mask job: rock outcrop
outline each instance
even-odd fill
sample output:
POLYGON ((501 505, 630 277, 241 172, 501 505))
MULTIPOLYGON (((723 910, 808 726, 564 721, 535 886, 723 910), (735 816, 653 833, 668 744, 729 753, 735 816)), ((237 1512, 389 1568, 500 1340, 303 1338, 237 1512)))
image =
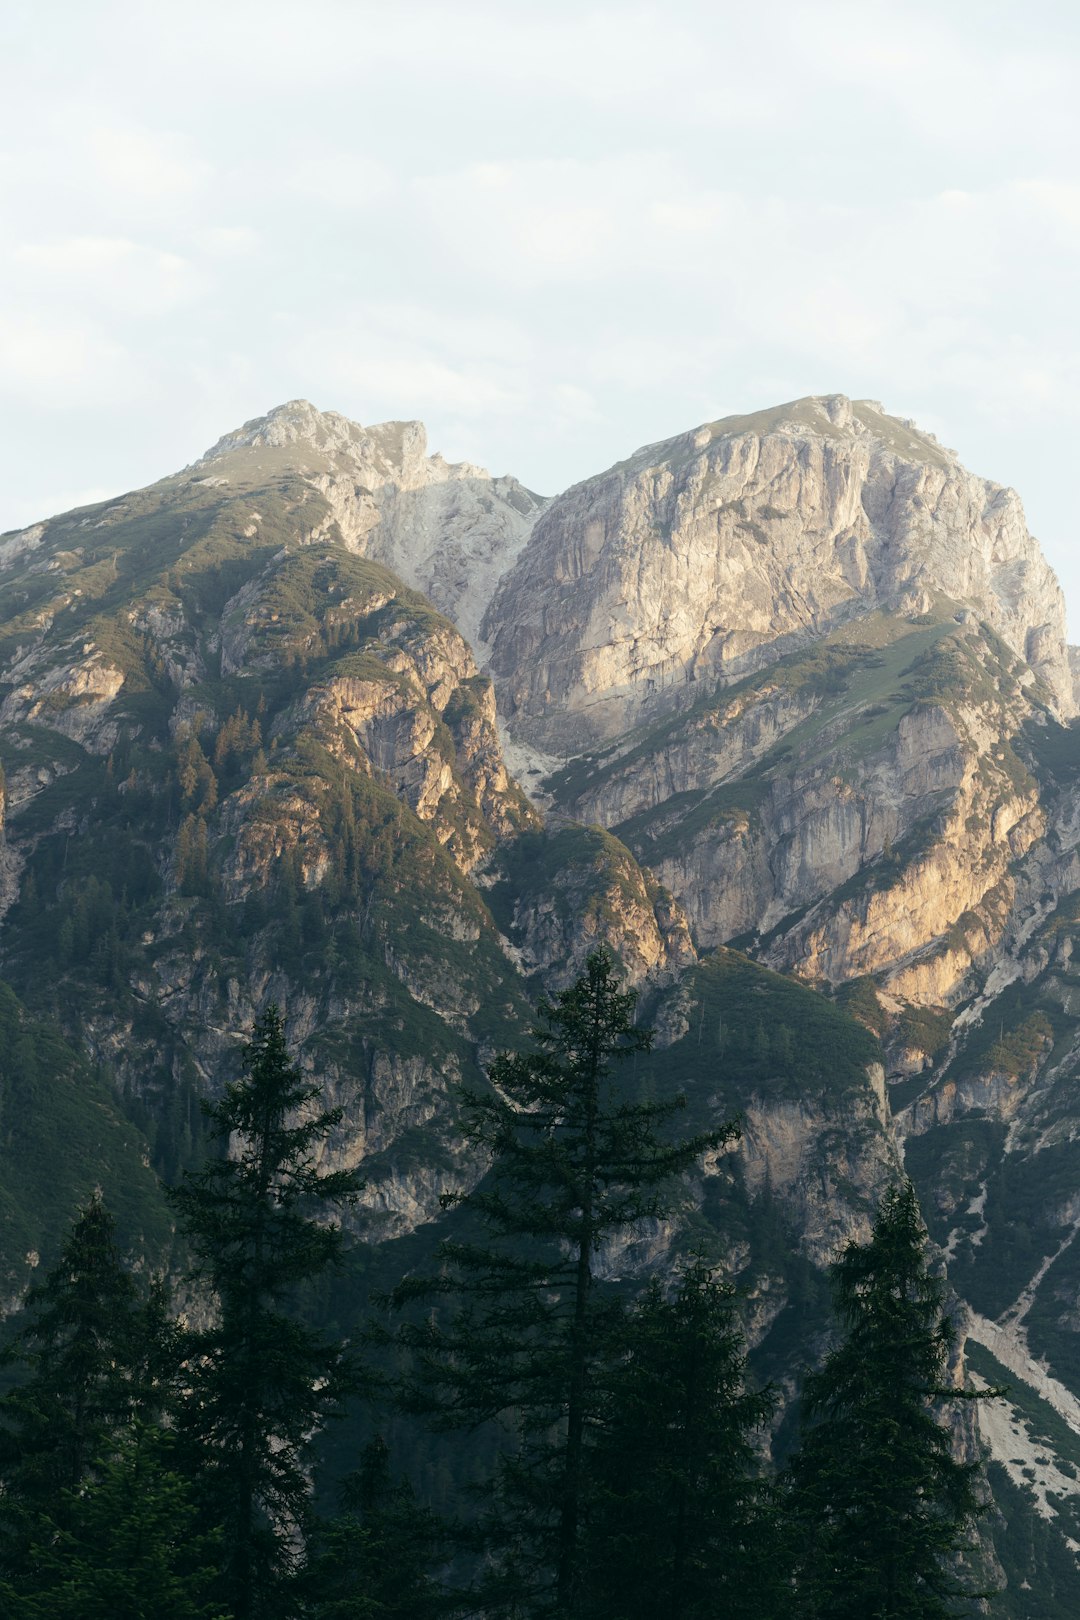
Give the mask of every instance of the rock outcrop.
POLYGON ((1026 757, 1025 726, 1054 724, 1024 681, 1026 669, 992 633, 940 611, 915 624, 892 615, 873 615, 663 721, 639 727, 612 745, 573 762, 550 778, 548 786, 563 810, 610 825, 680 902, 700 947, 745 938, 776 967, 835 984, 871 972, 909 1000, 937 1005, 958 999, 970 986, 973 963, 987 959, 1003 937, 1012 904, 1014 867, 1045 831, 1046 819, 1026 757))
POLYGON ((755 416, 728 418, 644 450, 556 498, 539 517, 527 547, 500 585, 481 628, 492 647, 491 665, 510 724, 531 740, 566 754, 612 738, 637 723, 690 703, 705 684, 754 668, 876 609, 924 613, 943 597, 982 617, 1042 680, 1059 714, 1075 712, 1060 587, 1026 527, 1017 494, 966 472, 952 451, 874 404, 837 395, 798 401, 755 416))
POLYGON ((674 982, 697 958, 686 916, 671 894, 641 867, 628 848, 602 828, 571 825, 526 837, 504 847, 486 879, 495 881, 485 892, 512 944, 522 970, 531 977, 535 975, 548 992, 566 988, 580 974, 589 953, 603 944, 617 954, 630 986, 653 989, 674 982))
POLYGON ((448 463, 439 455, 428 456, 426 431, 421 421, 391 422, 364 427, 335 412, 320 412, 307 401, 297 399, 221 438, 188 472, 203 482, 227 485, 282 470, 297 472, 325 497, 329 510, 324 524, 311 538, 321 539, 332 522, 346 548, 379 561, 426 596, 453 620, 475 649, 482 648, 479 624, 499 578, 524 546, 544 502, 511 477, 496 477, 469 463, 448 463))

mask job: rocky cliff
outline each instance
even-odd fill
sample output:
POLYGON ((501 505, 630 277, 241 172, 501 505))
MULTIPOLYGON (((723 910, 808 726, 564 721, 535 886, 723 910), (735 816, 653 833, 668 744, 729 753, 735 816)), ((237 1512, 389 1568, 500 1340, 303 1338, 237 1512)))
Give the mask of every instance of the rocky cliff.
MULTIPOLYGON (((698 958, 683 908, 625 844, 597 827, 542 822, 506 769, 496 725, 495 693, 460 630, 429 598, 464 611, 455 580, 482 592, 486 569, 510 566, 539 505, 516 484, 428 456, 418 424, 363 427, 294 402, 226 437, 191 468, 148 489, 7 538, 0 553, 0 751, 9 771, 11 903, 2 940, 4 972, 19 992, 90 1053, 148 1136, 148 1157, 169 1178, 199 1151, 198 1098, 233 1073, 244 1033, 268 998, 282 1002, 300 1058, 345 1113, 334 1155, 365 1170, 364 1231, 389 1242, 435 1220, 441 1193, 480 1172, 462 1153, 452 1117, 454 1082, 482 1083, 484 1062, 498 1046, 524 1039, 534 997, 567 984, 600 941, 615 949, 675 1048, 684 976, 698 958)), ((849 1115, 852 1089, 873 1114, 873 1047, 854 1045, 839 1097, 828 1086, 804 1115, 807 1154, 849 1115)), ((753 1054, 753 1029, 741 1041, 758 1098, 754 1155, 771 1139, 771 1065, 753 1054)), ((893 1150, 881 1132, 858 1147, 856 1183, 868 1190, 886 1174, 893 1150)), ((866 1191, 831 1205, 836 1230, 862 1230, 870 1200, 866 1191)), ((706 1065, 687 1080, 706 1116, 725 1105, 706 1065)), ((743 1264, 753 1266, 755 1218, 744 1216, 743 1264)), ((755 968, 764 1005, 782 983, 755 968)), ((787 1176, 793 1229, 805 1195, 787 1176)), ((778 1272, 770 1298, 780 1310, 786 1293, 778 1272)), ((783 1073, 800 1071, 785 1045, 783 1073)), ((655 1084, 673 1084, 661 1060, 655 1084)))
POLYGON ((288 403, 226 435, 187 471, 197 480, 212 487, 243 487, 283 472, 301 477, 324 497, 327 507, 322 526, 313 531, 314 540, 334 529, 339 540, 350 550, 382 562, 446 613, 475 648, 481 647, 479 624, 499 578, 524 546, 544 502, 511 477, 494 478, 479 466, 447 463, 439 454, 428 457, 426 431, 421 421, 391 422, 364 427, 334 412, 320 412, 305 400, 288 403))
MULTIPOLYGON (((657 1039, 633 1080, 652 1094, 683 1093, 692 1124, 741 1115, 742 1140, 687 1181, 676 1219, 647 1226, 605 1264, 620 1276, 665 1268, 690 1242, 723 1260, 745 1291, 745 1324, 761 1368, 790 1391, 824 1342, 822 1268, 846 1237, 864 1234, 879 1194, 905 1159, 985 1364, 1028 1367, 1030 1400, 1067 1416, 1080 1393, 1075 1297, 1078 1284, 1080 993, 1071 964, 1080 930, 1080 756, 1060 593, 1010 492, 972 476, 937 442, 877 407, 831 395, 713 424, 646 450, 545 504, 514 481, 430 456, 418 422, 362 426, 295 401, 227 435, 193 466, 144 490, 0 538, 0 1101, 0 1293, 8 1301, 96 1182, 120 1208, 127 1240, 162 1261, 170 1239, 159 1190, 202 1153, 199 1101, 234 1075, 245 1033, 269 999, 282 1003, 299 1060, 344 1112, 331 1157, 362 1168, 367 1188, 353 1224, 370 1244, 371 1275, 390 1279, 438 1237, 441 1196, 482 1174, 456 1129, 457 1082, 481 1086, 493 1051, 525 1042, 535 1001, 567 985, 598 942, 616 951, 657 1039)), ((1026 1394, 989 1440, 1023 1509, 1080 1542, 1080 1505, 1057 1501, 1071 1458, 1058 1434, 1033 1508, 1016 1457, 1041 1454, 1045 1425, 1026 1394)))
POLYGON ((800 401, 752 416, 728 418, 643 450, 554 500, 538 519, 528 546, 501 583, 483 623, 507 714, 525 735, 565 753, 609 739, 633 724, 693 701, 703 684, 751 669, 876 609, 925 613, 942 597, 975 610, 1044 681, 1057 711, 1074 712, 1061 591, 1026 526, 1016 493, 966 473, 952 452, 871 402, 829 396, 800 401))

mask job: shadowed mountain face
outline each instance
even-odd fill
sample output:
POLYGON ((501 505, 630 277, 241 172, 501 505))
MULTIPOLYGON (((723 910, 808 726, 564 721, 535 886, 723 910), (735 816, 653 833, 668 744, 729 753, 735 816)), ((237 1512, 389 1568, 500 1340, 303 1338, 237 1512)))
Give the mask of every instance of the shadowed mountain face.
MULTIPOLYGON (((480 1176, 455 1127, 455 1082, 481 1084, 492 1053, 525 1040, 536 995, 567 984, 600 940, 617 951, 658 1039, 635 1084, 685 1094, 695 1125, 742 1113, 743 1140, 685 1184, 680 1213, 608 1260, 621 1276, 663 1270, 692 1241, 723 1257, 746 1290, 745 1321, 758 1361, 790 1389, 821 1349, 821 1269, 845 1237, 865 1234, 877 1197, 905 1159, 957 1290, 973 1309, 981 1371, 1042 1358, 992 1445, 1022 1505, 1030 1451, 1048 1533, 1074 1535, 1068 1442, 1045 1432, 1080 1394, 1076 1307, 1080 1039, 1071 958, 1080 923, 1080 758, 1060 592, 1010 492, 972 476, 936 441, 870 404, 831 395, 713 424, 643 451, 553 500, 428 453, 420 423, 360 425, 295 401, 227 435, 192 467, 142 491, 0 538, 0 975, 0 1271, 9 1301, 96 1180, 115 1196, 129 1243, 162 1258, 170 1240, 153 1174, 172 1180, 201 1150, 198 1101, 233 1076, 244 1035, 270 998, 283 1004, 298 1057, 345 1113, 329 1153, 367 1178, 355 1225, 383 1277, 438 1236, 441 1195, 480 1176), (27 1150, 63 1138, 82 1143, 77 1154, 27 1150)), ((360 1312, 364 1286, 353 1282, 339 1314, 360 1312)), ((1004 1564, 1023 1556, 997 1527, 1004 1564)))

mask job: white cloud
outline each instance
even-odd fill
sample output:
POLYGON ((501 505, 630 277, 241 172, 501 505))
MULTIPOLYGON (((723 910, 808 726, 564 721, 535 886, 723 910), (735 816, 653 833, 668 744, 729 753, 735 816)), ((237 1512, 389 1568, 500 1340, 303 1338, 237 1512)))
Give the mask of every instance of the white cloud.
POLYGON ((945 333, 997 352, 1006 334, 998 313, 1004 304, 1026 319, 1034 313, 1027 287, 1060 283, 1063 289, 1080 268, 1080 203, 1073 188, 1025 180, 980 190, 948 188, 906 200, 883 196, 845 207, 819 198, 721 191, 695 182, 692 172, 664 158, 626 156, 589 163, 546 160, 467 167, 454 175, 417 181, 413 189, 448 268, 492 291, 511 288, 518 297, 543 289, 563 298, 576 333, 575 296, 600 313, 581 360, 612 379, 643 374, 653 362, 664 377, 691 335, 701 349, 725 354, 783 342, 829 362, 838 377, 872 350, 906 376, 915 357, 930 363, 945 333))
POLYGON ((938 425, 982 471, 1041 481, 1063 530, 1072 525, 1071 456, 1080 421, 1075 289, 1080 263, 1080 193, 1072 169, 1080 142, 1080 13, 1062 4, 1029 8, 1020 27, 1003 3, 913 0, 903 14, 859 0, 779 0, 770 11, 699 0, 547 0, 508 6, 495 0, 309 0, 189 0, 181 28, 169 9, 111 0, 94 9, 58 0, 62 29, 29 19, 7 66, 0 172, 7 258, 0 270, 0 364, 14 477, 5 489, 52 487, 56 420, 64 424, 65 484, 136 481, 148 465, 164 471, 248 416, 298 393, 366 419, 422 415, 448 452, 508 468, 547 490, 692 422, 827 388, 871 395, 938 425))
POLYGON ((192 264, 180 255, 123 238, 86 235, 18 244, 10 258, 14 268, 28 272, 33 291, 40 296, 50 281, 75 303, 105 305, 126 316, 160 315, 199 296, 203 280, 192 264))
POLYGON ((195 242, 199 249, 211 258, 231 259, 250 256, 260 249, 262 239, 259 233, 247 225, 205 227, 196 233, 195 242))
POLYGON ((596 400, 592 393, 576 384, 568 382, 555 382, 552 386, 550 392, 558 423, 568 430, 574 430, 600 420, 600 413, 596 400))
MULTIPOLYGON (((394 352, 372 353, 362 344, 354 349, 330 335, 321 354, 317 346, 305 348, 327 387, 342 390, 350 399, 378 401, 377 415, 408 418, 418 416, 417 401, 424 401, 426 410, 474 417, 516 409, 524 396, 521 388, 476 366, 456 365, 424 353, 394 352)), ((371 411, 363 413, 371 420, 371 411)))
MULTIPOLYGON (((1051 161, 1055 143, 1064 157, 1080 132, 1074 85, 1075 54, 1062 44, 1064 18, 1040 32, 1039 8, 1030 8, 1021 26, 1008 6, 1003 33, 994 29, 992 13, 981 0, 951 0, 947 7, 911 3, 902 15, 895 8, 868 6, 861 0, 817 0, 813 7, 794 4, 785 8, 785 29, 790 46, 802 60, 805 78, 832 96, 840 89, 854 105, 869 103, 903 123, 891 132, 894 145, 913 134, 933 143, 943 162, 959 153, 1020 150, 1041 144, 1051 161)), ((851 139, 865 137, 866 131, 854 125, 851 139)))
POLYGON ((84 130, 73 153, 76 165, 85 167, 104 188, 137 202, 156 206, 188 199, 205 186, 212 172, 211 164, 196 151, 188 135, 168 130, 158 130, 130 123, 115 122, 90 127, 84 130))
POLYGON ((95 325, 48 323, 38 317, 25 316, 0 316, 0 394, 24 405, 29 402, 67 412, 74 407, 88 407, 115 400, 134 405, 143 391, 139 368, 131 352, 95 325))
POLYGON ((361 151, 354 151, 328 146, 310 148, 287 163, 276 178, 282 190, 295 192, 310 203, 319 203, 333 210, 349 211, 363 209, 391 194, 397 183, 391 168, 361 151))
POLYGON ((545 159, 472 165, 455 173, 416 179, 412 191, 438 241, 461 265, 489 280, 511 280, 520 287, 631 276, 646 267, 672 269, 687 243, 697 251, 721 240, 724 225, 743 208, 738 197, 695 187, 671 161, 645 153, 589 161, 545 159))
POLYGON ((531 339, 513 321, 481 313, 459 314, 420 304, 375 301, 348 307, 333 323, 301 324, 289 348, 292 369, 320 377, 320 388, 337 393, 362 420, 374 420, 377 415, 414 417, 424 411, 469 419, 518 413, 528 397, 527 377, 533 356, 531 339))
MULTIPOLYGON (((304 78, 360 118, 369 102, 387 92, 406 118, 422 116, 425 102, 451 103, 481 96, 487 104, 535 102, 550 110, 563 100, 629 112, 638 119, 651 104, 674 109, 680 118, 738 130, 755 121, 784 122, 792 95, 776 70, 776 52, 783 48, 783 31, 778 29, 772 59, 765 61, 756 47, 754 19, 701 0, 673 5, 596 0, 584 7, 571 0, 506 5, 499 0, 402 0, 391 6, 366 0, 310 0, 301 10, 288 0, 187 0, 184 27, 169 38, 173 71, 242 97, 246 83, 257 85, 260 94, 297 96, 304 78)), ((153 15, 140 21, 148 50, 161 36, 153 15)))

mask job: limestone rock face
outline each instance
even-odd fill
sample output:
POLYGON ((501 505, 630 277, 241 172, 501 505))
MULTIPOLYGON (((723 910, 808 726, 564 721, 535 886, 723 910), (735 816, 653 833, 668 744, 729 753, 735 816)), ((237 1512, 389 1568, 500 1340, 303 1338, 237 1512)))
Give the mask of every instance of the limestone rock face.
POLYGON ((506 933, 522 970, 538 979, 547 992, 567 988, 582 971, 588 954, 603 945, 618 955, 630 986, 655 988, 673 983, 697 958, 686 915, 670 893, 639 865, 628 848, 599 827, 571 826, 524 838, 515 846, 507 846, 493 872, 492 901, 500 904, 506 933))
POLYGON ((828 1266, 846 1240, 866 1241, 866 1221, 853 1213, 852 1204, 858 1209, 858 1192, 869 1202, 894 1170, 890 1143, 877 1134, 887 1116, 883 1072, 876 1064, 870 1069, 867 1089, 850 1100, 839 1117, 823 1118, 821 1110, 805 1099, 765 1099, 753 1095, 745 1101, 738 1151, 748 1191, 752 1197, 773 1196, 782 1202, 788 1218, 801 1233, 806 1252, 818 1266, 828 1266), (831 1131, 829 1150, 822 1152, 822 1139, 831 1131), (867 1142, 873 1142, 876 1151, 866 1152, 867 1142), (857 1198, 851 1199, 851 1188, 858 1188, 857 1198), (860 1144, 853 1153, 849 1144, 860 1144))
POLYGON ((943 596, 981 617, 1043 679, 1060 714, 1075 712, 1060 587, 1027 528, 1017 494, 966 472, 952 451, 871 403, 837 395, 798 401, 755 416, 728 418, 644 450, 556 498, 537 519, 529 544, 502 581, 481 626, 510 725, 528 739, 566 754, 613 737, 631 725, 689 703, 705 683, 751 669, 876 608, 922 613, 943 596))
POLYGON ((1024 728, 1045 715, 1024 684, 1025 668, 1000 642, 952 614, 929 615, 923 625, 880 613, 699 702, 687 713, 643 727, 554 774, 548 782, 559 803, 574 815, 607 823, 675 896, 702 948, 745 938, 776 968, 832 983, 876 973, 909 1001, 939 1005, 960 995, 975 963, 997 947, 1011 913, 1015 867, 1046 831, 1046 814, 1025 757, 1024 728))
POLYGON ((15 670, 21 681, 0 705, 0 726, 33 724, 46 725, 92 752, 107 753, 115 740, 116 729, 109 719, 110 706, 124 683, 124 673, 100 654, 92 644, 85 644, 75 662, 48 667, 44 660, 27 660, 15 670))
POLYGON ((348 549, 383 563, 453 619, 475 648, 481 647, 479 624, 497 581, 523 547, 544 502, 511 477, 496 477, 469 463, 448 463, 438 454, 428 456, 426 431, 421 421, 391 422, 364 427, 337 413, 319 411, 307 401, 297 399, 223 437, 189 471, 203 482, 224 483, 251 478, 253 469, 297 470, 327 499, 328 519, 311 539, 323 538, 332 523, 348 549))

